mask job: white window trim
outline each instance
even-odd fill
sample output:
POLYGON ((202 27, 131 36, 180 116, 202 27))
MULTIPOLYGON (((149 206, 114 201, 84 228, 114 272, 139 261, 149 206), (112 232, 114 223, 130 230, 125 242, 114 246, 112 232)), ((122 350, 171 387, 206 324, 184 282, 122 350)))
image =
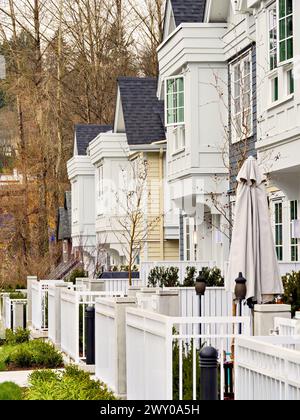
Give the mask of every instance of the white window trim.
MULTIPOLYGON (((234 61, 230 65, 230 72, 231 94, 231 119, 230 123, 231 127, 231 141, 233 145, 237 143, 253 136, 253 68, 252 53, 252 49, 248 50, 248 51, 241 55, 234 61), (239 138, 237 137, 236 128, 234 123, 236 115, 234 112, 234 70, 237 65, 242 63, 248 57, 250 61, 250 84, 251 88, 250 93, 250 99, 251 121, 251 128, 248 136, 244 135, 239 138)), ((240 111, 243 112, 243 110, 240 111)))
POLYGON ((185 120, 186 114, 186 85, 185 81, 186 81, 184 74, 180 74, 182 75, 171 76, 173 77, 167 77, 164 79, 165 103, 165 126, 168 127, 173 127, 182 126, 186 124, 185 120), (168 123, 168 115, 167 96, 167 82, 171 80, 176 80, 178 79, 182 79, 183 81, 184 101, 184 107, 183 105, 184 113, 184 121, 179 123, 168 123))
POLYGON ((172 156, 177 155, 185 151, 186 146, 186 142, 185 125, 181 124, 182 125, 175 126, 173 130, 174 140, 173 151, 172 156), (179 142, 177 148, 176 145, 176 136, 178 136, 180 137, 179 142))
MULTIPOLYGON (((280 5, 279 4, 279 0, 276 0, 277 8, 277 66, 280 67, 288 65, 294 62, 294 56, 295 50, 293 53, 293 57, 289 59, 282 61, 280 59, 280 27, 279 20, 280 22, 279 13, 280 8, 279 10, 280 5)), ((295 25, 295 10, 294 1, 293 4, 293 15, 292 13, 293 19, 293 48, 295 45, 295 37, 294 33, 295 25)), ((287 39, 286 37, 285 40, 287 39)))

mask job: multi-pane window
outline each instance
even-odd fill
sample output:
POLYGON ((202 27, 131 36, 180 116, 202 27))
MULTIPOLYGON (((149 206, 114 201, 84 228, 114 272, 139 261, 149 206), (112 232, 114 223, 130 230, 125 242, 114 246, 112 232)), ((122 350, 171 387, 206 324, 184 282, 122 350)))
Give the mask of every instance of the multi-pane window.
POLYGON ((251 53, 246 54, 248 55, 242 57, 239 61, 232 65, 232 118, 233 138, 233 142, 236 142, 250 136, 252 132, 252 66, 251 53))
POLYGON ((174 144, 174 153, 178 152, 184 149, 185 147, 185 127, 183 126, 177 126, 179 127, 175 127, 174 132, 175 141, 174 144))
POLYGON ((297 220, 298 220, 298 201, 296 200, 290 202, 290 213, 291 233, 291 261, 296 263, 299 259, 298 250, 298 240, 292 237, 293 227, 293 222, 297 220))
POLYGON ((293 69, 291 69, 287 71, 287 94, 290 95, 294 93, 294 74, 293 69))
POLYGON ((270 64, 270 70, 274 70, 277 66, 278 45, 277 42, 278 42, 277 35, 277 6, 275 2, 270 8, 269 11, 269 42, 270 64))
POLYGON ((185 108, 184 91, 184 77, 183 76, 171 78, 166 79, 166 91, 165 96, 166 96, 165 100, 166 106, 166 118, 167 126, 173 126, 180 125, 185 123, 185 111, 184 106, 185 108))
POLYGON ((283 261, 283 203, 281 202, 277 202, 279 203, 275 203, 275 240, 276 250, 277 256, 279 261, 283 261))
POLYGON ((279 17, 278 15, 279 21, 279 58, 280 62, 283 62, 293 58, 293 0, 279 0, 278 4, 279 6, 279 17))
POLYGON ((189 261, 191 260, 191 231, 190 220, 188 219, 186 219, 186 235, 185 239, 186 255, 186 260, 189 261))

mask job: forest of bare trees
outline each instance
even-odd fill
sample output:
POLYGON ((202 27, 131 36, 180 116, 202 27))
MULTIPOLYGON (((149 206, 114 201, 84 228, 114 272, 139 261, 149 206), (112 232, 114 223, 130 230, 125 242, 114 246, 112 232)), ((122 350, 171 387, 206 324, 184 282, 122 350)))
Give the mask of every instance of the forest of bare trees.
MULTIPOLYGON (((23 282, 27 274, 37 274, 42 278, 56 262, 60 254, 58 247, 51 239, 55 231, 56 212, 69 188, 66 170, 66 162, 72 156, 73 138, 73 127, 75 123, 112 124, 116 92, 116 80, 118 76, 157 76, 157 57, 156 50, 162 38, 164 0, 2 0, 0 3, 0 54, 6 58, 6 78, 0 82, 0 137, 9 133, 9 141, 13 144, 14 154, 13 162, 9 162, 10 168, 16 168, 21 176, 21 182, 19 186, 0 187, 0 212, 1 216, 0 231, 0 280, 11 284, 23 282)), ((6 171, 6 166, 3 161, 0 170, 6 171)))

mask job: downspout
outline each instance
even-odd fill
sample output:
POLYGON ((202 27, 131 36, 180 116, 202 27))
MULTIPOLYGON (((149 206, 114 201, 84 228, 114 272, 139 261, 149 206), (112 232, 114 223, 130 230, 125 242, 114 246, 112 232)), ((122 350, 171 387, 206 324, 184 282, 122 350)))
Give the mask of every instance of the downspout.
POLYGON ((164 223, 165 219, 164 210, 164 150, 161 146, 159 154, 159 172, 160 204, 159 208, 160 216, 160 252, 161 260, 163 261, 165 260, 164 243, 164 223))

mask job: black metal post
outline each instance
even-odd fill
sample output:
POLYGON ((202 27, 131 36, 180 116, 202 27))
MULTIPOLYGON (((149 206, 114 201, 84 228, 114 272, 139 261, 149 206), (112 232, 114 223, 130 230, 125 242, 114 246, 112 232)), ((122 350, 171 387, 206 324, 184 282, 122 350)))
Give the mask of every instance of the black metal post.
MULTIPOLYGON (((199 329, 199 336, 200 334, 199 343, 199 350, 201 350, 202 344, 202 337, 201 339, 202 331, 202 324, 200 320, 199 329)), ((199 315, 201 319, 202 316, 202 297, 203 296, 199 295, 199 315)))
POLYGON ((86 310, 85 314, 86 332, 86 364, 89 365, 95 365, 95 308, 93 307, 88 307, 86 310))
MULTIPOLYGON (((239 300, 239 316, 242 317, 242 300, 239 300)), ((240 322, 239 327, 239 334, 242 335, 242 325, 240 322)))
POLYGON ((218 352, 215 348, 211 347, 205 347, 200 353, 200 377, 201 397, 201 401, 218 401, 218 352))

